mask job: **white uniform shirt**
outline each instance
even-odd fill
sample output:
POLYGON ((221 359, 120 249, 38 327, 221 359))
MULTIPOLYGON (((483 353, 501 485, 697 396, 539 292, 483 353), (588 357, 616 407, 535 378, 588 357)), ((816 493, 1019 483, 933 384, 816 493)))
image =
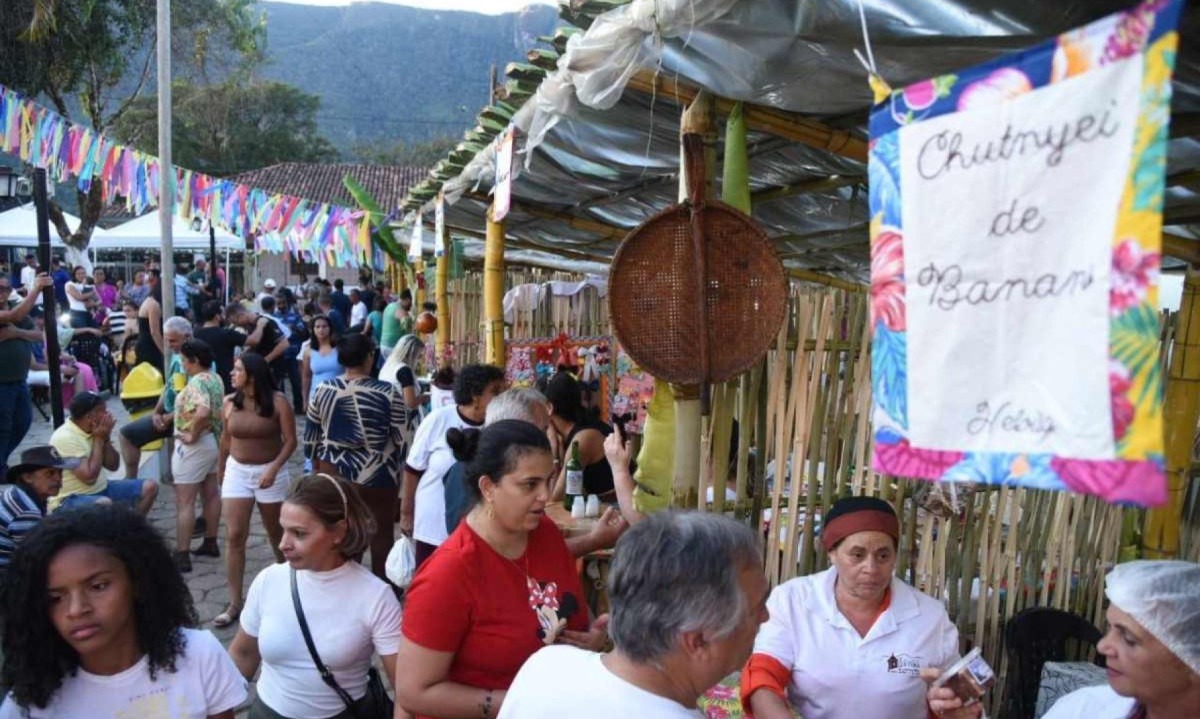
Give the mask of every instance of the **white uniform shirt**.
POLYGON ((1055 703, 1042 719, 1126 719, 1132 715, 1136 705, 1136 699, 1119 696, 1108 684, 1080 689, 1064 696, 1055 703))
POLYGON ((524 663, 505 696, 497 719, 558 719, 565 716, 574 719, 610 719, 617 717, 644 719, 700 719, 704 716, 694 707, 688 708, 672 700, 649 692, 631 684, 609 671, 602 663, 602 655, 571 646, 553 645, 539 650, 524 663))
POLYGON ((770 655, 793 671, 788 691, 790 701, 806 719, 926 719, 926 686, 919 676, 921 667, 945 667, 958 657, 958 633, 940 602, 923 594, 893 576, 890 604, 863 638, 837 608, 834 593, 836 569, 832 568, 817 574, 794 579, 774 588, 768 600, 769 620, 760 627, 753 652, 770 655))

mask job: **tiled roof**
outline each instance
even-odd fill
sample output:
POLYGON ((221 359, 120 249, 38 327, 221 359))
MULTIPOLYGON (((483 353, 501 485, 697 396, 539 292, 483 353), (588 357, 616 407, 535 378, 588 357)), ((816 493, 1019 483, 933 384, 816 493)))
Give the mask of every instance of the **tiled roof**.
POLYGON ((235 175, 229 179, 266 191, 291 195, 305 199, 350 207, 357 206, 343 184, 344 175, 349 174, 388 212, 399 206, 411 185, 415 185, 425 178, 429 168, 412 166, 389 166, 354 164, 315 164, 287 162, 235 175))

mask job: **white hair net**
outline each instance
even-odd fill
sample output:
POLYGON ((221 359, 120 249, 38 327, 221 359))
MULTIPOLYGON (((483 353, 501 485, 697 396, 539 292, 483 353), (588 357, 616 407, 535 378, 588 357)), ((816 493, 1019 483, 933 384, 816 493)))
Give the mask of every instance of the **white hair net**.
POLYGON ((1196 673, 1200 674, 1200 564, 1183 561, 1135 561, 1117 565, 1106 577, 1106 595, 1112 603, 1132 617, 1196 673))

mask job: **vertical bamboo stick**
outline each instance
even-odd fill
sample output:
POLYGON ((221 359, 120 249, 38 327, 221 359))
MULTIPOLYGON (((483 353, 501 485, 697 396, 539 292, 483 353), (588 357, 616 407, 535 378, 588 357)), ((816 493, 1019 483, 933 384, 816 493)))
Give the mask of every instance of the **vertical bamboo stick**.
POLYGON ((442 251, 436 262, 436 282, 435 293, 437 306, 438 324, 436 335, 436 355, 438 366, 444 366, 448 364, 447 351, 451 335, 452 321, 449 300, 448 284, 449 280, 450 248, 448 246, 450 241, 449 230, 443 228, 443 234, 434 241, 441 244, 442 251))
POLYGON ((821 359, 825 354, 826 339, 833 319, 835 309, 832 295, 827 293, 818 297, 819 317, 815 337, 815 350, 810 353, 801 351, 802 344, 797 344, 797 354, 805 358, 805 362, 797 362, 802 371, 799 381, 793 451, 793 469, 792 490, 789 505, 789 540, 785 557, 787 571, 795 573, 796 569, 797 532, 799 525, 797 513, 801 487, 805 488, 805 515, 803 529, 803 555, 800 559, 800 574, 807 574, 813 571, 816 552, 813 540, 819 477, 815 461, 808 463, 813 420, 821 418, 814 405, 824 408, 820 403, 821 359))
POLYGON ((504 223, 493 221, 491 208, 488 210, 485 246, 484 290, 485 348, 485 363, 500 367, 505 367, 504 326, 503 311, 504 279, 504 223))
MULTIPOLYGON (((767 418, 769 405, 769 390, 767 378, 769 355, 759 365, 756 371, 754 413, 754 442, 756 453, 754 468, 754 496, 750 512, 751 526, 757 530, 761 523, 766 489, 766 469, 768 450, 767 418)), ((763 544, 769 546, 768 541, 763 544)))

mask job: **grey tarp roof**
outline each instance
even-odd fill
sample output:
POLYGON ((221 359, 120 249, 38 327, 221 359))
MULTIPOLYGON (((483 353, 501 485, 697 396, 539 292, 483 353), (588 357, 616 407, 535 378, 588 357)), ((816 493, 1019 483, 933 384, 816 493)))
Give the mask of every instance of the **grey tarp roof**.
MULTIPOLYGON (((628 88, 613 107, 601 111, 576 102, 546 134, 512 184, 514 208, 506 222, 511 258, 520 261, 522 251, 538 247, 574 260, 610 258, 624 233, 676 199, 680 106, 668 98, 628 88)), ((665 86, 677 82, 707 89, 717 96, 784 111, 866 138, 865 124, 871 96, 862 67, 852 51, 863 44, 857 1, 739 0, 721 18, 667 39, 644 35, 640 62, 665 86)), ((868 274, 866 164, 763 132, 751 132, 749 142, 753 213, 774 240, 786 265, 865 281, 868 274), (772 200, 762 194, 804 183, 813 183, 833 177, 844 178, 813 191, 787 192, 772 200)), ((877 68, 893 87, 987 60, 1127 7, 1132 3, 1097 0, 1034 4, 1023 0, 928 0, 918 3, 889 0, 863 0, 877 68)), ((1166 210, 1167 230, 1180 237, 1200 238, 1200 8, 1185 9, 1175 77, 1166 210)), ((458 184, 465 194, 446 210, 448 226, 480 232, 493 179, 488 149, 476 157, 474 170, 446 184, 448 190, 458 184)), ((409 195, 408 207, 429 206, 426 197, 409 195)), ((581 18, 564 7, 564 18, 581 18)))

